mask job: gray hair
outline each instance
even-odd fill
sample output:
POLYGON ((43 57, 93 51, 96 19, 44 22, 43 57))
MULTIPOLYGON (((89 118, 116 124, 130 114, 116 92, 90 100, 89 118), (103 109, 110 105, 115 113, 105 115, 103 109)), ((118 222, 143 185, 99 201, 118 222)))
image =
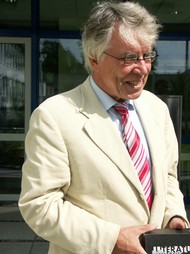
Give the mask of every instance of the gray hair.
POLYGON ((82 44, 85 61, 85 66, 88 73, 92 73, 93 69, 90 63, 89 58, 93 59, 100 60, 104 52, 107 48, 111 38, 113 30, 116 24, 119 24, 119 31, 120 35, 125 41, 131 45, 140 46, 138 43, 137 38, 140 38, 141 42, 145 43, 147 46, 154 47, 157 39, 158 39, 159 30, 161 26, 157 20, 157 18, 149 13, 144 7, 137 3, 131 2, 120 3, 108 2, 103 2, 98 4, 92 9, 91 14, 84 27, 82 35, 82 44))

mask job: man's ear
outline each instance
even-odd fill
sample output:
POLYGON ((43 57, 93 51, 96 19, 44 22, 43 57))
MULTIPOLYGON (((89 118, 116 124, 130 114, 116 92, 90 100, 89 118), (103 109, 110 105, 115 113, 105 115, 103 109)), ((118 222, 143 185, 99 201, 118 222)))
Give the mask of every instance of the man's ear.
POLYGON ((98 65, 98 61, 95 59, 90 58, 89 60, 93 68, 93 69, 97 69, 98 65))

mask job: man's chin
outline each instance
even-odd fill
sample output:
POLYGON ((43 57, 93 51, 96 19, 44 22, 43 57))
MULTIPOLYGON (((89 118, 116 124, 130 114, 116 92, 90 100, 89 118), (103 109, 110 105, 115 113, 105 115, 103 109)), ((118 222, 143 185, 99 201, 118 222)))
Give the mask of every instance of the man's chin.
POLYGON ((139 98, 142 93, 142 90, 139 91, 134 93, 129 94, 128 93, 124 99, 126 100, 126 99, 130 100, 134 100, 138 98, 139 98))

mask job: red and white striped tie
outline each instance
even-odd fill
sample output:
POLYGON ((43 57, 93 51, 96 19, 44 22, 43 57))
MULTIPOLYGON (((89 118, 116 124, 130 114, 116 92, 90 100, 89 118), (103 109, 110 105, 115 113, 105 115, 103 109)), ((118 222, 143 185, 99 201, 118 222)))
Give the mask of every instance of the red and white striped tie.
POLYGON ((128 109, 128 104, 124 102, 122 103, 117 103, 114 107, 115 110, 121 115, 122 121, 122 130, 123 140, 127 148, 131 158, 137 171, 139 178, 144 190, 145 195, 149 208, 151 208, 152 203, 153 199, 152 188, 152 184, 150 168, 149 162, 145 150, 138 134, 133 125, 129 116, 128 109))

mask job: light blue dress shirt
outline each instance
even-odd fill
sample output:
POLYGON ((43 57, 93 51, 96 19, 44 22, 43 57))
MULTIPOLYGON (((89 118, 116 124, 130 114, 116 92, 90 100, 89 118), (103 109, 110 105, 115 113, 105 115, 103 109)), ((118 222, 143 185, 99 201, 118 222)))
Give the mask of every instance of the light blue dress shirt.
MULTIPOLYGON (((90 78, 90 83, 92 87, 100 101, 103 106, 109 115, 113 122, 116 129, 121 137, 122 139, 122 127, 121 118, 120 114, 115 111, 112 107, 118 102, 114 100, 114 99, 102 90, 94 81, 91 75, 90 78)), ((150 155, 148 145, 143 128, 133 102, 132 100, 126 100, 129 106, 129 114, 134 127, 135 127, 136 130, 146 151, 149 162, 150 166, 151 165, 150 160, 150 155)))

